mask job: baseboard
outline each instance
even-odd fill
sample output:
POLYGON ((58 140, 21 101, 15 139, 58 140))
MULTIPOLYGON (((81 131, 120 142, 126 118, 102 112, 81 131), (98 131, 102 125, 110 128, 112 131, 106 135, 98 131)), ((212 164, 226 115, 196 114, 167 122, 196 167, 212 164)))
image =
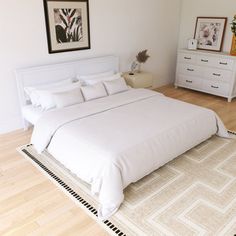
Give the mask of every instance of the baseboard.
POLYGON ((10 133, 10 132, 18 130, 23 129, 23 127, 22 120, 20 116, 19 117, 17 116, 18 117, 13 117, 5 118, 5 120, 4 121, 0 121, 0 134, 3 134, 10 133))

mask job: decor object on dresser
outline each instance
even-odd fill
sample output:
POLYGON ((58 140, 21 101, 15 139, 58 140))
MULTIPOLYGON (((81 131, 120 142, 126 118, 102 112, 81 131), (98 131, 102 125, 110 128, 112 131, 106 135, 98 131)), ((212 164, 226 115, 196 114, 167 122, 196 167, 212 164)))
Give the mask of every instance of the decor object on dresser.
POLYGON ((127 84, 133 88, 151 88, 153 84, 153 77, 151 73, 145 72, 139 72, 141 73, 135 72, 133 73, 127 72, 122 75, 125 79, 127 84))
POLYGON ((89 15, 89 5, 88 0, 74 0, 70 1, 62 0, 44 0, 44 4, 46 25, 47 31, 48 47, 49 53, 56 53, 68 51, 81 50, 90 48, 90 38, 89 15))
POLYGON ((175 86, 178 87, 178 86, 212 94, 223 97, 228 98, 228 101, 231 102, 232 98, 236 97, 235 79, 236 75, 236 58, 222 53, 210 53, 198 51, 179 50, 178 55, 177 68, 175 86))
POLYGON ((232 43, 231 50, 230 54, 234 56, 236 56, 236 15, 235 15, 233 20, 232 21, 231 26, 231 30, 233 33, 232 43))
POLYGON ((188 42, 188 49, 191 50, 197 50, 197 46, 198 42, 196 39, 189 39, 188 42))
POLYGON ((130 74, 133 75, 137 67, 138 67, 138 68, 137 72, 140 73, 141 71, 141 64, 144 63, 142 64, 146 63, 146 62, 150 56, 147 54, 147 50, 142 50, 144 51, 140 51, 136 57, 136 60, 132 63, 131 67, 131 71, 130 74))
POLYGON ((227 21, 227 17, 197 17, 194 38, 198 40, 198 49, 214 51, 220 51, 222 50, 223 42, 225 31, 227 21))

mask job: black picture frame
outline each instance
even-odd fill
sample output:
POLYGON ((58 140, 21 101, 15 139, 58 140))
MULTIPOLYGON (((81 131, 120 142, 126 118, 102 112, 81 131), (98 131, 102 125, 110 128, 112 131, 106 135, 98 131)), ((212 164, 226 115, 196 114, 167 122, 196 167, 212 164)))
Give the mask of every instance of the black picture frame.
POLYGON ((43 0, 44 6, 45 19, 47 39, 48 45, 48 51, 50 54, 81 50, 87 50, 91 48, 90 35, 89 5, 89 0, 68 0, 70 1, 62 0, 43 0))

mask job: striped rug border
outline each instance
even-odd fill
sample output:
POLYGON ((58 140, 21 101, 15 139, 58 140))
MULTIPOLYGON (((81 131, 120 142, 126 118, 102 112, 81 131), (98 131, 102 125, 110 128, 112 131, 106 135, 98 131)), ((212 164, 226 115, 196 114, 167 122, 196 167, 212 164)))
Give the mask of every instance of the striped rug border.
MULTIPOLYGON (((118 236, 125 236, 127 235, 123 232, 111 222, 109 220, 103 221, 103 222, 98 219, 98 216, 97 210, 76 192, 70 187, 62 180, 41 162, 29 152, 24 148, 22 149, 20 148, 19 150, 21 151, 36 164, 48 175, 52 178, 73 198, 80 204, 83 206, 99 220, 100 223, 104 224, 105 227, 108 227, 109 230, 112 230, 113 233, 118 236)), ((25 146, 27 147, 31 147, 32 145, 30 144, 28 145, 25 146)))
POLYGON ((229 131, 227 132, 236 136, 236 131, 227 130, 229 131))

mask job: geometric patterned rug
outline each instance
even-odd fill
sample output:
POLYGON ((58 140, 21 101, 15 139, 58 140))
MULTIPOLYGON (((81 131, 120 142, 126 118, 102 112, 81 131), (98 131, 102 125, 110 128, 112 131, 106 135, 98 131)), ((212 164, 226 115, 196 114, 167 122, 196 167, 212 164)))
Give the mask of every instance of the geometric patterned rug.
MULTIPOLYGON (((99 222, 110 234, 117 235, 143 236, 148 235, 186 236, 195 235, 220 235, 232 236, 236 234, 236 139, 224 139, 215 136, 180 156, 174 160, 136 183, 132 184, 125 189, 125 199, 118 212, 107 221, 103 222, 99 222)), ((50 178, 73 200, 96 220, 98 203, 97 198, 91 197, 90 192, 89 185, 79 179, 47 153, 40 155, 37 154, 32 145, 20 147, 19 151, 37 167, 50 178)))

